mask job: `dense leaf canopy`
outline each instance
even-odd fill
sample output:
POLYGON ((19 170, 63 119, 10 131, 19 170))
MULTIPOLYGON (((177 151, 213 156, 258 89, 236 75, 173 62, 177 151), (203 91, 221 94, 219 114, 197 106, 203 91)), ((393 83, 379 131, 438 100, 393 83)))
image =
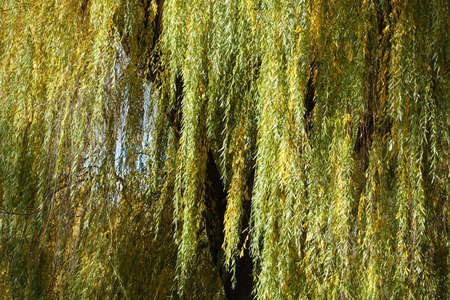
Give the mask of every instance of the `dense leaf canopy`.
POLYGON ((229 292, 242 286, 238 268, 244 259, 251 258, 252 291, 256 299, 404 299, 408 298, 447 299, 449 284, 449 65, 449 2, 442 0, 190 0, 1 0, 0 5, 0 297, 18 299, 161 299, 167 297, 194 299, 232 298, 229 292))

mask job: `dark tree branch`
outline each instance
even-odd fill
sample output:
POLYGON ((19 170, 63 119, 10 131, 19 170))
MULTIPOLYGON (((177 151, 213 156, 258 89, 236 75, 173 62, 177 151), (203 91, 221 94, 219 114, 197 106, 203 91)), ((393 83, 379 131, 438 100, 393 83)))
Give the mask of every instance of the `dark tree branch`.
POLYGON ((314 59, 310 64, 309 73, 309 77, 306 88, 304 99, 305 113, 304 111, 305 128, 307 133, 309 133, 312 127, 312 121, 313 111, 316 103, 315 98, 315 75, 317 71, 317 65, 314 59))
POLYGON ((22 212, 12 211, 1 208, 0 209, 0 214, 13 215, 15 215, 26 216, 35 214, 39 212, 39 210, 35 210, 27 212, 22 212))

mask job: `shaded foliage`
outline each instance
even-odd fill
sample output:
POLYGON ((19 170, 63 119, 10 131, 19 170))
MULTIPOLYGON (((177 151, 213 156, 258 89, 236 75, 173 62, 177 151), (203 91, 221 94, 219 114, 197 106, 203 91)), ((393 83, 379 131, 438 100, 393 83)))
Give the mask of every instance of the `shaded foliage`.
POLYGON ((449 121, 448 2, 441 0, 371 0, 361 1, 303 0, 299 1, 259 0, 188 1, 174 0, 51 0, 30 2, 5 0, 0 3, 0 292, 2 299, 145 299, 154 298, 219 299, 251 296, 260 299, 362 299, 448 298, 449 236, 448 177, 449 121))

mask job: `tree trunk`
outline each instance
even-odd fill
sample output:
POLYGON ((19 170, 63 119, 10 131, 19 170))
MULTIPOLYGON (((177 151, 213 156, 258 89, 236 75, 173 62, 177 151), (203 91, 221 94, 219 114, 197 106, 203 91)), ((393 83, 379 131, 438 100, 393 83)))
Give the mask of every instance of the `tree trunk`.
MULTIPOLYGON (((208 237, 211 255, 214 263, 221 277, 225 292, 226 298, 231 300, 252 299, 253 280, 252 279, 252 261, 248 249, 245 249, 243 257, 239 258, 236 263, 236 284, 234 288, 232 286, 232 280, 230 272, 227 271, 224 262, 224 253, 222 246, 224 239, 224 217, 226 209, 226 195, 223 183, 219 171, 215 162, 211 150, 208 154, 206 185, 206 230, 208 237)), ((250 201, 246 201, 244 208, 244 213, 243 228, 248 226, 250 211, 250 201)), ((244 241, 246 235, 242 234, 241 241, 244 241)))

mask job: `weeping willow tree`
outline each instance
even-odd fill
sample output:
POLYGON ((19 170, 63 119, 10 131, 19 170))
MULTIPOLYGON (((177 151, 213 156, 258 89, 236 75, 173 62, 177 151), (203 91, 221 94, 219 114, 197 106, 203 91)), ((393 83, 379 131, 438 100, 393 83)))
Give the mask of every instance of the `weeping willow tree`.
POLYGON ((46 0, 34 1, 2 0, 0 6, 0 293, 4 299, 267 299, 443 299, 449 298, 449 102, 449 6, 447 1, 352 0, 210 0, 46 0))

